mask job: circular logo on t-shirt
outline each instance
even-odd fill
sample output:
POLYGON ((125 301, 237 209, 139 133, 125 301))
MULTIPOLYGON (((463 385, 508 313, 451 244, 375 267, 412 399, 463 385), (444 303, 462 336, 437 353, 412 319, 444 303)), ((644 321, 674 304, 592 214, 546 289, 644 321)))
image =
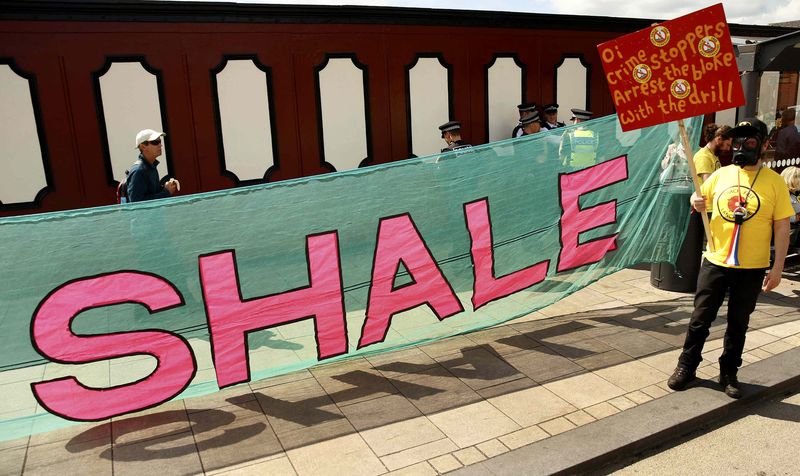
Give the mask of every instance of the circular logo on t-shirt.
POLYGON ((743 220, 746 221, 755 216, 760 208, 760 197, 748 187, 744 186, 741 187, 733 186, 726 189, 721 193, 716 196, 716 208, 721 217, 727 221, 734 222, 736 211, 743 213, 743 220), (745 207, 742 202, 743 202, 746 196, 747 202, 745 207))
POLYGON ((660 47, 664 46, 669 42, 670 38, 670 34, 669 29, 663 26, 657 26, 651 30, 650 35, 650 39, 653 45, 660 47))
POLYGON ((703 56, 709 58, 717 55, 720 50, 721 46, 720 41, 716 37, 712 36, 707 36, 699 41, 698 47, 699 53, 703 56))

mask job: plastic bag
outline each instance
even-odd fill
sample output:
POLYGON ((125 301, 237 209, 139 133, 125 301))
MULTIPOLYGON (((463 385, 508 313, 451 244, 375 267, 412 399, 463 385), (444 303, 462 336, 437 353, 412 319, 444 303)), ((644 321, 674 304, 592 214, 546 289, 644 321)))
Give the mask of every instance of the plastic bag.
POLYGON ((686 156, 683 146, 679 143, 672 143, 668 148, 662 163, 663 170, 658 178, 663 190, 669 193, 680 194, 691 194, 693 190, 693 185, 688 162, 686 156))

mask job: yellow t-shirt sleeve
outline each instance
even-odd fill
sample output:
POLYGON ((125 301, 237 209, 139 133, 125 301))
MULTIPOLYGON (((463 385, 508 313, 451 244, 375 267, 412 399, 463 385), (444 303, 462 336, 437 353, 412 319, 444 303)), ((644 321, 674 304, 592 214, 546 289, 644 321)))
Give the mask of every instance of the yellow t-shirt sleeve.
POLYGON ((716 169, 716 157, 705 147, 703 147, 695 154, 693 159, 694 161, 696 172, 699 176, 703 174, 712 174, 716 169))

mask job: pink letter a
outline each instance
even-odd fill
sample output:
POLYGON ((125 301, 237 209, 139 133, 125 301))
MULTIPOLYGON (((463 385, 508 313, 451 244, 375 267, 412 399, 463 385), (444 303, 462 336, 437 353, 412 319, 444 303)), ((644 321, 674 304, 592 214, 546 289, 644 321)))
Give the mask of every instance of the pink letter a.
POLYGON ((408 213, 402 215, 381 219, 378 232, 366 317, 358 347, 359 349, 384 340, 393 315, 426 303, 436 315, 441 320, 463 311, 463 307, 448 282, 442 274, 408 213), (414 282, 395 289, 393 283, 401 261, 406 267, 414 282))

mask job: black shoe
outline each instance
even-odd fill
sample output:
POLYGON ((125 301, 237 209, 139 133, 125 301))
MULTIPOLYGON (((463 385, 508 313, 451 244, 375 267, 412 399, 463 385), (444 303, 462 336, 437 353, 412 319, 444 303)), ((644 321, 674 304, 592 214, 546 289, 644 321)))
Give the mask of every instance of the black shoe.
POLYGON ((742 394, 740 389, 738 380, 736 375, 728 375, 720 374, 719 379, 719 383, 723 390, 726 395, 732 398, 736 399, 741 398, 742 394))
POLYGON ((678 366, 668 380, 667 384, 671 389, 680 391, 685 389, 689 383, 691 383, 696 377, 695 372, 688 369, 684 367, 678 366))

